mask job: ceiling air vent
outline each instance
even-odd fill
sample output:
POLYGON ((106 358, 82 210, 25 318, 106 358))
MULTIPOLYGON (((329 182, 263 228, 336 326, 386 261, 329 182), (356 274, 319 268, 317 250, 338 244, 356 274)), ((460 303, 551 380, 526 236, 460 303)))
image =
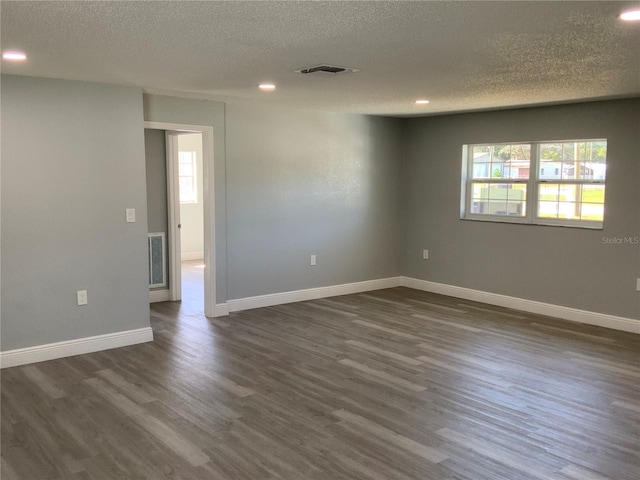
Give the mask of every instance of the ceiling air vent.
POLYGON ((357 69, 336 66, 323 64, 315 66, 301 69, 296 71, 296 73, 307 74, 328 74, 335 75, 339 74, 352 73, 358 71, 357 69))

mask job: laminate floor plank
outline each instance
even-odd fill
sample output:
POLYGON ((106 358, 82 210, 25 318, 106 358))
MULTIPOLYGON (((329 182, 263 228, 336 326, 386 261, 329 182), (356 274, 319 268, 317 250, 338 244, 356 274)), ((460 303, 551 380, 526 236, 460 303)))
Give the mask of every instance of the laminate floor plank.
POLYGON ((400 480, 638 480, 640 472, 640 336, 400 287, 238 312, 222 319, 206 319, 188 294, 183 301, 152 304, 151 314, 154 342, 2 370, 0 381, 1 475, 3 480, 116 480, 400 480))
POLYGON ((379 325, 374 322, 362 320, 352 320, 359 325, 376 330, 402 338, 412 340, 419 341, 422 339, 415 335, 408 333, 395 329, 386 327, 382 325, 379 325))
MULTIPOLYGON (((361 426, 352 422, 342 421, 326 428, 334 435, 335 447, 330 450, 344 453, 353 456, 358 456, 368 463, 375 464, 379 462, 394 473, 411 478, 425 480, 447 479, 448 472, 438 464, 423 457, 430 453, 430 451, 419 451, 420 445, 413 447, 416 451, 412 451, 412 447, 404 445, 399 441, 395 442, 388 441, 390 437, 383 434, 376 435, 371 433, 361 426)), ((330 475, 322 480, 331 480, 330 475)), ((434 456, 440 452, 433 452, 434 456)))
POLYGON ((395 445, 423 458, 433 463, 439 463, 449 457, 445 453, 434 448, 419 443, 409 438, 403 436, 374 422, 346 410, 341 409, 332 413, 342 420, 357 426, 369 433, 385 441, 395 445))
POLYGON ((568 478, 576 480, 609 480, 611 477, 606 477, 584 468, 577 465, 572 464, 562 468, 559 472, 568 478))
POLYGON ((482 332, 481 328, 474 327, 460 323, 456 323, 442 318, 437 318, 433 315, 419 314, 412 314, 413 317, 428 321, 436 324, 443 325, 445 329, 456 328, 469 331, 469 332, 476 333, 482 332))
POLYGON ((525 319, 528 317, 524 314, 516 314, 512 312, 506 310, 499 307, 482 307, 477 305, 473 305, 468 303, 457 303, 463 310, 467 312, 470 310, 484 312, 490 314, 490 316, 499 316, 518 319, 525 319))
POLYGON ((350 456, 340 451, 329 452, 329 460, 341 473, 343 478, 359 480, 409 480, 410 478, 400 472, 393 470, 385 469, 383 464, 376 462, 371 458, 356 454, 352 451, 350 456))
POLYGON ((511 468, 525 473, 533 478, 540 479, 546 479, 551 477, 558 467, 551 467, 535 461, 541 457, 532 457, 511 452, 507 449, 496 445, 485 439, 480 439, 446 428, 435 432, 435 433, 452 442, 474 451, 479 454, 511 468))
POLYGON ((344 359, 337 362, 343 365, 347 366, 365 374, 369 378, 391 388, 399 388, 403 390, 407 390, 413 392, 420 392, 424 391, 428 388, 409 381, 383 371, 372 368, 367 365, 348 359, 344 359))
POLYGON ((346 340, 345 344, 346 343, 351 347, 378 355, 384 357, 404 363, 414 366, 418 366, 422 364, 420 361, 408 356, 402 355, 398 353, 392 351, 377 347, 374 345, 354 340, 346 340))
POLYGON ((8 462, 7 462, 3 456, 0 460, 0 478, 4 480, 19 480, 20 478, 18 474, 8 462))

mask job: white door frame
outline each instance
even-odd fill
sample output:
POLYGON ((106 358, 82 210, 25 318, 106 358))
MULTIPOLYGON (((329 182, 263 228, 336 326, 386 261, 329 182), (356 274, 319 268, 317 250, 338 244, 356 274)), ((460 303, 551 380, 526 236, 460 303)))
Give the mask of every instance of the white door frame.
MULTIPOLYGON (((213 134, 213 127, 207 126, 158 122, 144 122, 144 128, 187 133, 201 133, 203 145, 203 162, 204 258, 204 312, 206 317, 214 317, 216 302, 215 267, 215 198, 213 134)), ((169 241, 170 245, 169 252, 170 278, 169 291, 170 299, 180 299, 181 295, 179 212, 178 168, 177 155, 170 155, 167 150, 167 181, 168 185, 169 241), (174 162, 169 163, 172 157, 174 162), (174 248, 178 249, 176 254, 174 248)), ((167 148, 177 149, 177 139, 167 134, 167 148)))

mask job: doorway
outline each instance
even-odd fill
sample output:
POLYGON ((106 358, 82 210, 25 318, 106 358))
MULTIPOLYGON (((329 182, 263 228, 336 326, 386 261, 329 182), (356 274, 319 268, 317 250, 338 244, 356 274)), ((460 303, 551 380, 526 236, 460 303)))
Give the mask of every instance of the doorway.
POLYGON ((179 220, 180 249, 181 297, 182 302, 181 309, 184 313, 204 314, 204 239, 203 156, 202 133, 172 132, 167 132, 167 135, 177 135, 178 159, 178 180, 179 220))
POLYGON ((215 316, 215 250, 214 246, 215 232, 213 137, 213 127, 153 122, 145 122, 145 129, 165 130, 167 173, 167 218, 169 283, 168 300, 184 300, 186 309, 196 309, 209 317, 215 316))

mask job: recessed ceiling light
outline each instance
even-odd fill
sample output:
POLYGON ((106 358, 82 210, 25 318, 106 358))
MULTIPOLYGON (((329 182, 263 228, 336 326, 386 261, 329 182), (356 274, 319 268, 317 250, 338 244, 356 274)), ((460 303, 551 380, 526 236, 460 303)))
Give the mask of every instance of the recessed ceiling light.
POLYGON ((3 60, 12 61, 23 61, 27 58, 25 53, 17 51, 5 51, 2 55, 3 60))
POLYGON ((425 105, 430 103, 429 100, 423 99, 419 99, 415 101, 415 104, 420 105, 425 105))
POLYGON ((259 84, 259 89, 263 91, 271 92, 275 90, 276 88, 277 87, 273 84, 269 83, 259 84))
POLYGON ((631 10, 628 10, 624 12, 620 15, 620 19, 626 21, 640 21, 640 9, 635 9, 631 10))

